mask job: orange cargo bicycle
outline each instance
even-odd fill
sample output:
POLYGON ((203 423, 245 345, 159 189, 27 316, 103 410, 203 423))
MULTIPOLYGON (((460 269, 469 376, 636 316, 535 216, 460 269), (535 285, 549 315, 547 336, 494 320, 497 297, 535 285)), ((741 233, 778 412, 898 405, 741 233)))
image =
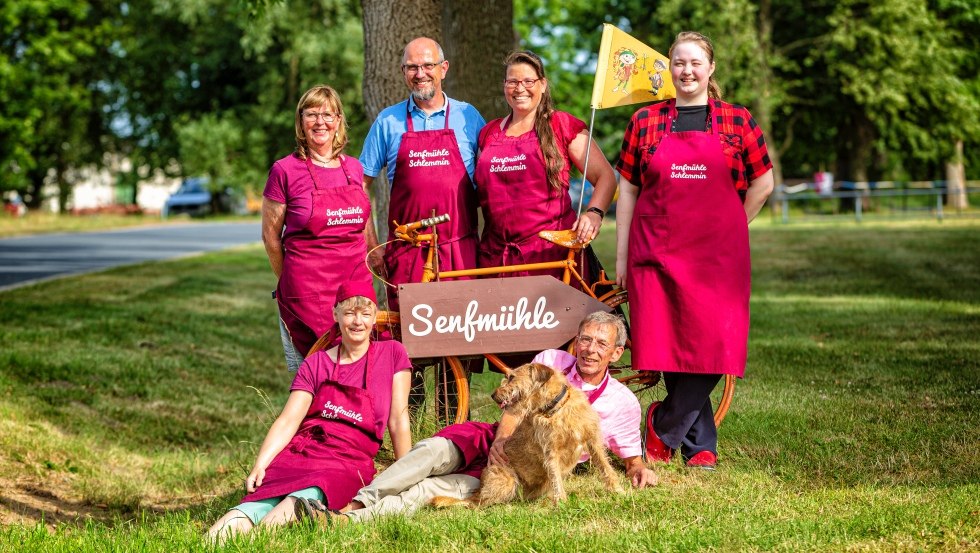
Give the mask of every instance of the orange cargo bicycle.
MULTIPOLYGON (((449 221, 449 215, 440 215, 412 223, 397 225, 394 231, 395 238, 427 249, 421 283, 445 281, 467 277, 503 276, 517 272, 562 269, 563 275, 561 282, 567 285, 577 284, 582 292, 611 308, 623 316, 629 330, 629 311, 627 291, 605 276, 605 271, 601 271, 598 279, 589 286, 577 269, 581 265, 576 260, 588 243, 579 242, 573 230, 541 231, 539 237, 568 249, 565 259, 549 262, 448 271, 439 270, 437 225, 449 221)), ((492 370, 506 374, 510 370, 496 353, 488 353, 461 355, 457 352, 447 351, 438 357, 412 359, 415 366, 424 367, 425 389, 416 391, 410 403, 417 406, 417 413, 441 426, 467 421, 470 402, 469 380, 466 368, 471 363, 484 363, 492 370)), ((628 338, 625 352, 619 361, 609 366, 610 373, 635 393, 644 407, 666 395, 660 371, 633 371, 630 361, 630 339, 628 338)), ((721 424, 731 404, 736 378, 727 374, 720 385, 711 396, 716 426, 721 424)), ((402 335, 399 311, 379 310, 375 327, 376 337, 384 336, 401 341, 402 335)), ((332 340, 332 336, 323 336, 311 349, 310 354, 327 346, 332 340)), ((517 276, 512 279, 529 278, 517 276)))

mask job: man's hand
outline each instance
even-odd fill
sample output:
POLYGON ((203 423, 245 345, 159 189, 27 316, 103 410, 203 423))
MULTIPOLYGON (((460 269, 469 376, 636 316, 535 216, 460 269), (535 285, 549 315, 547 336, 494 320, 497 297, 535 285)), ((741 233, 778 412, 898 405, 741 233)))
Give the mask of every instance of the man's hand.
POLYGON ((493 443, 488 454, 488 465, 508 465, 508 458, 504 451, 504 446, 509 439, 509 436, 507 437, 498 436, 493 443))
POLYGON ((640 456, 636 456, 625 460, 626 468, 626 473, 634 488, 639 489, 650 486, 655 486, 658 482, 658 478, 656 474, 644 464, 640 456))

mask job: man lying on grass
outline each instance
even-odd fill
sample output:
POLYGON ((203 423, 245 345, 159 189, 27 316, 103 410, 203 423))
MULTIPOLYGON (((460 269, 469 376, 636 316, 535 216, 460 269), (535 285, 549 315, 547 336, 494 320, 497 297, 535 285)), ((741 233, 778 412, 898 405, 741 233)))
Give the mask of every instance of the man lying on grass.
MULTIPOLYGON (((488 463, 507 463, 502 447, 520 422, 506 412, 499 423, 468 422, 447 427, 433 437, 419 441, 411 451, 380 474, 367 486, 360 489, 349 504, 339 510, 330 509, 320 501, 300 498, 296 502, 297 519, 311 518, 324 525, 369 520, 379 515, 413 513, 437 496, 465 499, 479 489, 481 473, 488 463)), ((624 461, 626 472, 634 487, 641 488, 655 484, 658 478, 643 462, 639 427, 641 414, 639 402, 629 389, 608 374, 608 363, 618 360, 624 351, 627 330, 619 317, 601 311, 587 316, 579 326, 575 356, 559 350, 546 350, 533 359, 565 374, 570 384, 584 392, 599 415, 605 445, 624 461)))

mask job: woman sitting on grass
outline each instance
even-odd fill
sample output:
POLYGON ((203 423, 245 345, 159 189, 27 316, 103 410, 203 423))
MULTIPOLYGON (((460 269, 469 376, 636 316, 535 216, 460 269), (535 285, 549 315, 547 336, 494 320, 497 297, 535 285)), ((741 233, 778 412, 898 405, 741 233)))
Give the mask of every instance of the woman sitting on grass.
POLYGON ((317 499, 335 510, 347 505, 359 488, 371 481, 375 473, 373 460, 381 445, 387 423, 396 458, 402 457, 412 447, 407 406, 411 365, 404 347, 397 341, 372 342, 370 338, 376 316, 376 299, 371 285, 350 281, 339 287, 333 315, 339 324, 342 341, 339 346, 313 354, 303 362, 293 382, 286 405, 268 432, 245 484, 246 494, 241 504, 230 510, 209 529, 207 538, 222 541, 236 534, 249 531, 259 524, 271 527, 287 524, 293 520, 296 498, 317 499))

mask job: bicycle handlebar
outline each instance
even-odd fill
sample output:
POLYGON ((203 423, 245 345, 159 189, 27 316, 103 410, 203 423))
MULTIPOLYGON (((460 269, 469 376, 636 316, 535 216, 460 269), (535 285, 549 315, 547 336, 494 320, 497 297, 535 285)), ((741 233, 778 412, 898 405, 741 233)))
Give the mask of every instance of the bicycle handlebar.
POLYGON ((396 236, 405 235, 409 235, 422 228, 428 227, 447 222, 451 219, 449 213, 440 215, 405 224, 397 225, 394 231, 396 236))

